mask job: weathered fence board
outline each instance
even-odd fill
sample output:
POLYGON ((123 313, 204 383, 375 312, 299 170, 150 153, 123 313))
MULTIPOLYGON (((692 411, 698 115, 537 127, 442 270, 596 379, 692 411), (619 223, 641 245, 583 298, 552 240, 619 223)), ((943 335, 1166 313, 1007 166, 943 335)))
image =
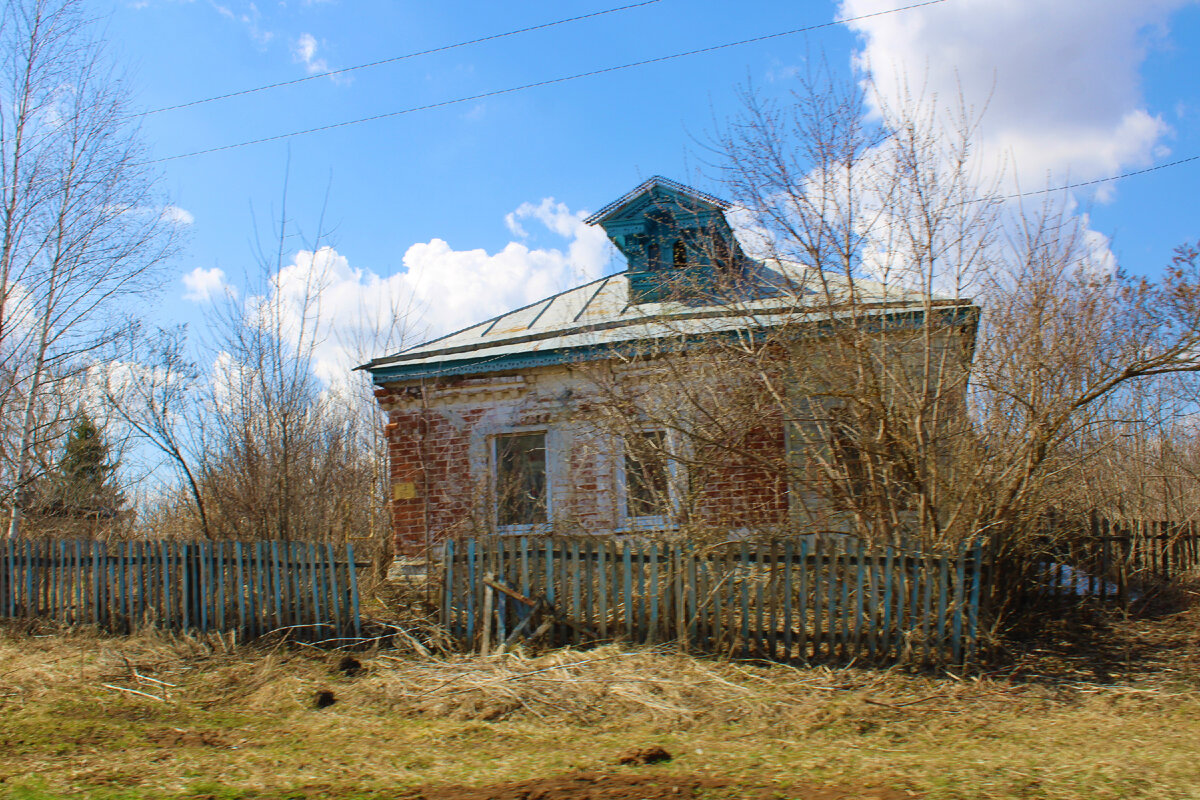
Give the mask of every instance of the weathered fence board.
POLYGON ((748 542, 714 548, 664 542, 511 537, 449 542, 445 544, 441 618, 451 634, 467 646, 487 652, 541 632, 544 644, 559 645, 619 641, 642 643, 674 642, 685 649, 785 661, 840 661, 960 663, 974 655, 980 593, 981 546, 950 553, 920 552, 890 547, 874 551, 846 537, 808 537, 766 544, 748 542))
POLYGON ((0 617, 45 619, 67 624, 94 624, 115 632, 130 632, 142 626, 204 632, 237 630, 245 639, 284 629, 291 638, 313 641, 362 636, 354 546, 347 544, 341 558, 333 544, 212 542, 182 543, 167 541, 114 542, 11 539, 0 546, 0 617))
POLYGON ((1066 528, 1066 524, 1050 518, 1047 523, 1047 532, 1037 545, 1042 557, 1037 561, 1036 592, 1055 602, 1064 602, 1085 597, 1127 605, 1137 592, 1153 584, 1171 581, 1200 570, 1200 525, 1193 521, 1177 522, 1154 520, 1114 520, 1092 515, 1089 525, 1066 528))

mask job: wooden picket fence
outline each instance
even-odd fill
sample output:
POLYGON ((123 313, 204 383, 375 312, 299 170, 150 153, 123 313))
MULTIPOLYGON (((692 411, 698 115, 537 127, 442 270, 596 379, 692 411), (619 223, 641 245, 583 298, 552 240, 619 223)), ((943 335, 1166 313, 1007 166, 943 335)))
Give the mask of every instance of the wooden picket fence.
POLYGON ((279 631, 293 639, 320 641, 362 636, 354 546, 292 542, 194 542, 150 541, 118 542, 14 539, 0 542, 0 617, 50 620, 69 625, 93 624, 109 631, 127 633, 143 626, 200 633, 237 631, 244 640, 279 631))
POLYGON ((1131 598, 1152 585, 1172 581, 1200 570, 1200 526, 1195 522, 1176 522, 1149 520, 1113 520, 1093 515, 1086 531, 1058 531, 1044 538, 1042 545, 1045 558, 1040 564, 1041 593, 1058 602, 1075 598, 1086 597, 1128 605, 1131 598))
POLYGON ((982 550, 979 545, 953 554, 886 548, 868 551, 859 541, 832 534, 765 543, 735 543, 713 548, 635 540, 499 537, 446 543, 443 561, 442 624, 463 646, 488 652, 528 640, 551 646, 580 645, 614 641, 651 644, 671 641, 686 650, 786 661, 963 663, 973 657, 979 620, 982 550))

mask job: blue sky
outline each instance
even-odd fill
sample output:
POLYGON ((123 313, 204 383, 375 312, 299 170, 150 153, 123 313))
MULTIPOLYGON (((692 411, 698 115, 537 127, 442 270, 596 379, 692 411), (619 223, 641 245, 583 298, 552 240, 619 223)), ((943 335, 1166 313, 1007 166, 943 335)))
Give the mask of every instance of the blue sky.
MULTIPOLYGON (((333 248, 317 259, 334 284, 326 314, 351 323, 383 295, 415 294, 422 319, 413 329, 439 331, 468 324, 618 267, 600 234, 578 220, 656 173, 723 194, 704 168, 703 142, 738 108, 738 88, 750 82, 767 95, 786 96, 807 59, 821 58, 848 77, 868 65, 887 87, 900 75, 923 81, 940 96, 962 94, 972 106, 987 105, 980 142, 985 151, 1009 156, 1023 188, 1092 180, 1200 154, 1200 4, 1178 0, 945 0, 934 5, 642 67, 277 141, 161 162, 163 187, 188 234, 156 309, 161 321, 202 325, 201 310, 228 284, 244 296, 243 272, 252 267, 255 236, 269 240, 288 176, 288 216, 311 236, 323 206, 333 248)), ((144 117, 142 132, 154 158, 164 158, 895 8, 906 0, 819 2, 659 0, 629 10, 355 72, 144 117)), ((397 0, 96 0, 113 56, 130 75, 136 106, 150 110, 621 6, 621 0, 513 3, 397 0)), ((1156 274, 1178 244, 1199 239, 1198 161, 1074 192, 1094 231, 1107 238, 1119 264, 1134 273, 1156 274)), ((314 267, 301 256, 280 279, 280 285, 314 267)), ((329 350, 326 372, 335 372, 345 357, 329 350)))

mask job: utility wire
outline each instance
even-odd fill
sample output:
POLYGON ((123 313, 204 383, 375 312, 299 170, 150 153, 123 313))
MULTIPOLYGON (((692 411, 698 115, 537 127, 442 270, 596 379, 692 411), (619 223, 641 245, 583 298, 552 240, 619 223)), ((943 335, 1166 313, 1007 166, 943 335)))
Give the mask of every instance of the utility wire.
POLYGON ((153 164, 193 157, 370 122, 523 91, 674 60, 798 34, 943 3, 947 0, 927 0, 901 7, 755 37, 579 73, 482 93, 316 127, 152 160, 145 163, 153 164))
POLYGON ((130 115, 128 119, 138 118, 274 89, 388 64, 408 59, 447 51, 593 18, 655 4, 663 0, 645 0, 637 3, 603 10, 483 37, 405 54, 363 64, 323 72, 303 77, 159 108, 130 115))
POLYGON ((1188 157, 1142 169, 1127 172, 1107 177, 1042 189, 1015 193, 1001 198, 1005 200, 1058 192, 1099 184, 1148 173, 1200 160, 1200 155, 1194 155, 1188 157))

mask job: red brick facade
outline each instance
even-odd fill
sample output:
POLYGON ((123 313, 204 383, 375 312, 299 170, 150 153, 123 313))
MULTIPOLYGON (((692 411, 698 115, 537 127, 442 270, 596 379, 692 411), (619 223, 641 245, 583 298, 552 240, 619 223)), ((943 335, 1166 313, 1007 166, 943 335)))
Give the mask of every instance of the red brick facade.
MULTIPOLYGON (((514 387, 512 376, 492 380, 480 378, 430 389, 396 385, 376 393, 389 415, 387 428, 392 492, 391 511, 396 555, 416 556, 447 539, 494 532, 491 443, 496 434, 516 429, 546 431, 549 438, 549 476, 553 533, 610 534, 630 530, 621 514, 621 479, 612 456, 613 449, 583 420, 587 411, 580 401, 564 402, 561 376, 514 387)), ((782 470, 770 468, 784 459, 785 441, 782 420, 772 420, 745 435, 734 452, 711 453, 691 460, 686 478, 690 496, 680 515, 695 523, 736 530, 778 526, 788 521, 788 493, 782 470)))

